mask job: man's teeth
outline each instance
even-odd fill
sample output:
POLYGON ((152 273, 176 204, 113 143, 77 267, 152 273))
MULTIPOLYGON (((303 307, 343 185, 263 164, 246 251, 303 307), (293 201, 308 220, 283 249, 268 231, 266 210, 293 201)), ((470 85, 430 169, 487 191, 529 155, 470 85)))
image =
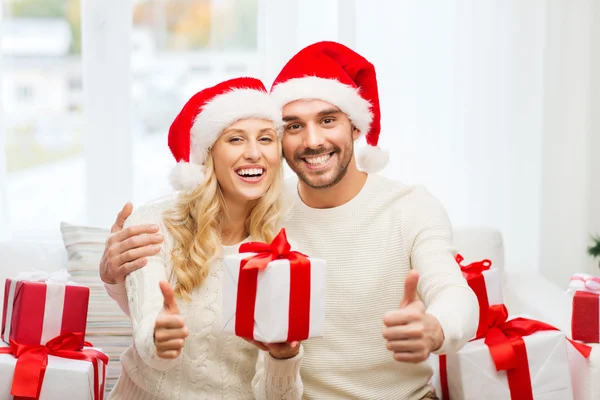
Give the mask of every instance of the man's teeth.
POLYGON ((253 168, 251 169, 242 169, 237 172, 239 175, 246 176, 258 175, 262 175, 264 170, 261 168, 253 168))
POLYGON ((311 158, 306 158, 306 161, 310 164, 314 165, 323 164, 327 162, 331 156, 331 154, 328 154, 317 157, 311 158))

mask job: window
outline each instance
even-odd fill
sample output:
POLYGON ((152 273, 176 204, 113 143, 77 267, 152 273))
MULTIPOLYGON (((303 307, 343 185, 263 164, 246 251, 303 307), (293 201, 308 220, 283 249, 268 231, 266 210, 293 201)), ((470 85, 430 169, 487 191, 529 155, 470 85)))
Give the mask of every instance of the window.
POLYGON ((81 220, 84 203, 83 196, 82 124, 81 85, 72 84, 81 80, 80 31, 79 0, 13 0, 2 2, 2 67, 3 131, 5 147, 1 158, 6 159, 6 182, 2 182, 6 204, 4 212, 9 231, 15 235, 46 231, 57 234, 60 220, 81 220))
POLYGON ((257 76, 259 60, 257 46, 257 16, 258 0, 147 0, 134 2, 132 38, 132 95, 135 133, 134 144, 134 205, 146 202, 168 191, 168 175, 175 162, 167 146, 167 137, 169 126, 186 101, 196 92, 225 79, 241 76, 257 76))

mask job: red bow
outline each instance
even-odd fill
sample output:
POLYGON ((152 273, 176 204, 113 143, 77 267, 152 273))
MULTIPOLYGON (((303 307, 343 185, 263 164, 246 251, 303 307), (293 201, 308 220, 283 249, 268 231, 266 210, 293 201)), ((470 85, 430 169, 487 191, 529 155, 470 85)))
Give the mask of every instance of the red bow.
POLYGON ((468 279, 475 276, 481 275, 484 271, 489 270, 492 264, 491 260, 487 259, 481 260, 483 261, 474 262, 468 265, 464 266, 460 263, 465 260, 461 254, 457 254, 455 258, 461 269, 463 276, 468 279))
POLYGON ((270 262, 279 259, 288 259, 290 266, 290 293, 289 312, 288 341, 301 340, 308 338, 310 321, 310 262, 307 256, 296 251, 291 251, 291 246, 287 239, 285 229, 282 229, 270 244, 259 242, 251 242, 242 244, 239 249, 240 253, 250 252, 259 254, 241 260, 238 287, 238 293, 236 307, 235 331, 238 336, 252 339, 254 335, 254 314, 256 298, 258 272, 265 269, 270 262))
MULTIPOLYGON (((98 361, 103 362, 105 366, 108 362, 108 355, 92 349, 80 349, 83 333, 65 333, 54 338, 43 345, 22 345, 10 340, 10 347, 0 347, 0 354, 11 354, 18 360, 15 368, 11 394, 16 397, 26 397, 38 399, 40 394, 49 355, 65 358, 88 361, 92 363, 94 368, 94 387, 95 399, 99 398, 99 394, 103 389, 98 381, 98 361)), ((91 343, 85 342, 85 346, 92 347, 91 343)))

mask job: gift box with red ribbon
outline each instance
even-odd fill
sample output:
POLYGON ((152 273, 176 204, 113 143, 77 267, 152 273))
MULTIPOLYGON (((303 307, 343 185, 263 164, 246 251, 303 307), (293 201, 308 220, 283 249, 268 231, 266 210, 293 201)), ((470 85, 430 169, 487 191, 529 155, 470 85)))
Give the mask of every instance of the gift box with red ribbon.
POLYGON ((239 249, 239 254, 229 255, 224 258, 224 264, 222 294, 222 327, 224 332, 231 333, 243 338, 255 340, 266 343, 278 343, 304 340, 310 337, 318 337, 323 335, 325 316, 325 286, 326 260, 311 258, 296 251, 292 251, 283 228, 270 244, 258 242, 243 243, 239 249))
POLYGON ((102 400, 104 396, 104 387, 106 366, 109 360, 107 355, 92 347, 90 343, 84 342, 85 347, 80 347, 83 335, 79 333, 66 333, 50 340, 44 345, 23 345, 11 340, 9 345, 0 342, 0 400, 13 400, 30 399, 53 400, 75 399, 80 400, 102 400))
POLYGON ((485 338, 473 340, 463 347, 458 353, 439 356, 439 396, 444 400, 475 399, 494 399, 531 400, 541 398, 548 400, 573 400, 573 388, 569 365, 568 346, 572 346, 584 358, 588 358, 591 351, 590 347, 567 339, 564 334, 554 327, 539 321, 520 317, 508 320, 508 313, 504 305, 490 307, 487 333, 485 338))
POLYGON ((475 338, 481 338, 485 335, 487 316, 489 307, 495 305, 500 305, 504 303, 502 291, 500 271, 492 266, 491 260, 486 259, 465 265, 460 264, 464 261, 463 255, 457 254, 456 259, 468 284, 475 293, 477 297, 479 305, 479 323, 475 338))
POLYGON ((79 348, 83 347, 87 318, 89 295, 89 288, 69 281, 69 275, 65 269, 52 273, 41 271, 34 271, 20 274, 13 279, 7 279, 5 283, 5 291, 2 316, 1 335, 2 340, 8 344, 13 341, 22 345, 42 345, 59 335, 66 333, 80 333, 80 339, 79 348))
POLYGON ((569 285, 569 291, 573 292, 571 321, 572 339, 588 343, 600 343, 600 277, 593 276, 586 274, 576 274, 571 277, 569 285))

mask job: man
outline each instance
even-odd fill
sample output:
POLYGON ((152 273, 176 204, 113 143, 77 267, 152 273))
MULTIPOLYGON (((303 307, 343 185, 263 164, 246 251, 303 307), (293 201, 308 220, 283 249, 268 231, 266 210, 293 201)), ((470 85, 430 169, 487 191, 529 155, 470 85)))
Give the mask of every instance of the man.
MULTIPOLYGON (((405 185, 373 174, 386 165, 386 154, 377 147, 380 130, 380 115, 376 77, 373 65, 361 56, 344 46, 333 42, 320 42, 303 49, 288 62, 274 82, 271 94, 282 105, 284 122, 283 151, 286 161, 299 178, 287 181, 286 188, 296 201, 285 223, 287 233, 298 245, 297 251, 328 260, 325 337, 305 340, 301 371, 305 398, 408 399, 436 398, 428 382, 433 372, 426 361, 430 354, 458 351, 475 333, 478 321, 478 303, 454 260, 451 225, 441 204, 422 187, 405 185), (366 134, 367 148, 355 158, 354 141, 362 134, 366 134)), ((123 221, 132 210, 128 204, 121 213, 113 229, 116 233, 108 242, 101 266, 102 279, 108 283, 121 283, 126 273, 143 266, 143 258, 152 254, 151 246, 161 240, 147 227, 133 227, 120 231, 123 221)))

